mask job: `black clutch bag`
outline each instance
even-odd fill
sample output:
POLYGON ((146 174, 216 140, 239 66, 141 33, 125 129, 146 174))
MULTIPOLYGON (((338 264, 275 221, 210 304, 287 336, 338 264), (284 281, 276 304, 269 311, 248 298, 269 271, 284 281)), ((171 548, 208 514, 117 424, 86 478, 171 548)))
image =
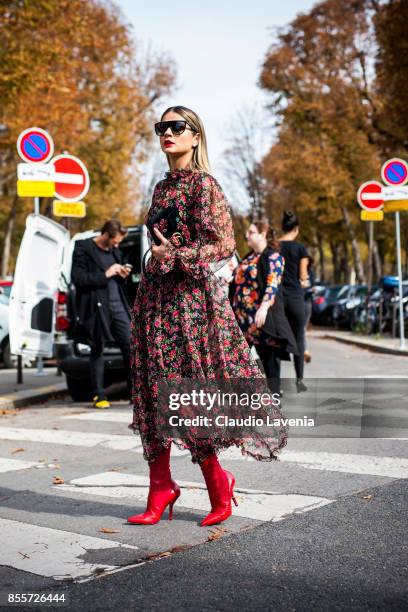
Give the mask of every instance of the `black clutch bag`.
POLYGON ((173 238, 172 242, 173 242, 175 246, 182 246, 184 242, 184 238, 178 227, 179 217, 179 212, 177 207, 161 208, 154 216, 150 217, 146 223, 146 225, 150 233, 153 240, 157 246, 160 246, 161 242, 159 238, 154 231, 155 226, 163 235, 167 239, 173 238))

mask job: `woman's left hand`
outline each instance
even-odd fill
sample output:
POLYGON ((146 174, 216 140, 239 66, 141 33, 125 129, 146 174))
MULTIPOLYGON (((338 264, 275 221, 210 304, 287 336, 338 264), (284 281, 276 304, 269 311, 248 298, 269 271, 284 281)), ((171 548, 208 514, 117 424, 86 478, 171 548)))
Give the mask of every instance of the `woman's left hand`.
POLYGON ((258 309, 255 315, 255 324, 257 328, 262 328, 265 323, 268 310, 270 304, 262 303, 258 309))
POLYGON ((166 239, 157 228, 153 228, 161 243, 159 246, 153 243, 151 249, 152 255, 159 261, 163 261, 166 257, 168 250, 169 240, 166 239))

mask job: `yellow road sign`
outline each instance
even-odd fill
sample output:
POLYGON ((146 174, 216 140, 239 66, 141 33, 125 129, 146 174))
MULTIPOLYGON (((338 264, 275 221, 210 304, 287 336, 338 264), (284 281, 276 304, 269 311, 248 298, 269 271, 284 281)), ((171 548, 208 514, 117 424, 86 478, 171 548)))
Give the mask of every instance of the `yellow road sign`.
POLYGON ((84 201, 76 202, 69 202, 54 200, 53 203, 53 212, 54 216, 63 217, 86 217, 86 205, 84 201))
POLYGON ((39 181, 17 180, 17 195, 20 197, 53 197, 55 194, 55 183, 48 181, 39 181))
POLYGON ((377 211, 372 211, 362 210, 361 213, 361 220, 366 221, 382 221, 384 217, 383 210, 377 211))
POLYGON ((386 213, 391 212, 407 211, 408 209, 408 200, 394 200, 392 201, 388 201, 384 202, 384 210, 386 213))

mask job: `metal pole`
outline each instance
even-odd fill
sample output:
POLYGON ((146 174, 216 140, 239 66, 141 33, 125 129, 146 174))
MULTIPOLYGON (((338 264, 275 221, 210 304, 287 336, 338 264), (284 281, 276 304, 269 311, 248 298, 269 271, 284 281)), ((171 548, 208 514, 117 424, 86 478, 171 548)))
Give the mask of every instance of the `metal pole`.
POLYGON ((22 357, 23 356, 19 355, 17 357, 17 384, 22 384, 23 382, 23 372, 22 361, 22 357))
POLYGON ((369 221, 369 237, 368 270, 367 288, 366 303, 366 333, 369 333, 369 304, 371 292, 372 284, 372 257, 373 245, 374 225, 374 221, 369 221))
POLYGON ((40 201, 39 197, 34 197, 34 212, 37 216, 38 215, 40 214, 40 201))
POLYGON ((398 210, 395 214, 396 234, 397 261, 398 274, 399 302, 400 331, 400 349, 405 348, 404 328, 403 296, 402 285, 402 276, 401 253, 400 223, 400 216, 398 210))

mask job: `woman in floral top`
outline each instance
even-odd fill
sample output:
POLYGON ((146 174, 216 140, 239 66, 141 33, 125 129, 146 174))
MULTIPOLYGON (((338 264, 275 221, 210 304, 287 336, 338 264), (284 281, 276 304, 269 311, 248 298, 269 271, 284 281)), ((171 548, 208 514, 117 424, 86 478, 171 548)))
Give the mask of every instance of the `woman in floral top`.
POLYGON ((249 345, 255 345, 258 354, 262 362, 272 392, 280 392, 280 359, 289 359, 289 353, 297 352, 296 342, 284 312, 284 308, 281 293, 281 282, 286 262, 279 252, 279 243, 275 236, 275 232, 267 222, 258 222, 250 225, 246 234, 247 241, 252 250, 245 256, 234 271, 230 291, 230 297, 237 321, 249 345))
POLYGON ((168 108, 155 126, 162 150, 166 155, 170 169, 155 188, 146 224, 170 208, 177 208, 177 230, 167 239, 162 232, 166 233, 167 223, 164 215, 154 228, 158 244, 152 243, 150 258, 140 284, 134 305, 131 330, 134 418, 131 427, 141 435, 145 458, 150 464, 150 485, 147 509, 143 514, 129 517, 129 523, 150 524, 158 522, 166 507, 170 505, 169 518, 174 504, 180 494, 180 489, 170 475, 170 447, 173 440, 180 448, 190 448, 193 462, 200 464, 209 492, 211 512, 200 524, 209 526, 230 517, 234 483, 234 476, 220 467, 216 452, 233 444, 260 460, 276 459, 276 452, 286 444, 286 431, 283 427, 272 430, 275 437, 256 440, 251 449, 248 440, 224 437, 199 438, 192 429, 188 439, 177 439, 159 435, 161 419, 158 408, 158 385, 161 380, 251 378, 256 379, 262 375, 237 324, 222 283, 213 274, 214 263, 229 260, 234 251, 235 243, 230 211, 220 186, 210 174, 204 128, 200 119, 193 111, 181 106, 168 108))

